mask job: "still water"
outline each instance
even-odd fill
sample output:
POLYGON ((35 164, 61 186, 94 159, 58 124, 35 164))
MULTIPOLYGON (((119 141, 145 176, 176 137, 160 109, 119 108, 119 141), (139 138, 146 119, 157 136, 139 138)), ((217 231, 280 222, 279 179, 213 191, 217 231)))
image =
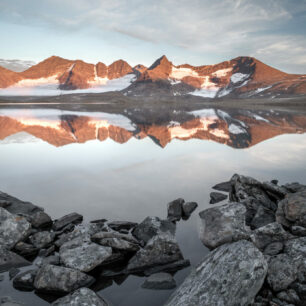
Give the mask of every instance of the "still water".
MULTIPOLYGON (((199 206, 190 219, 178 223, 176 237, 185 258, 195 265, 208 252, 198 238, 198 212, 209 207, 209 194, 213 185, 227 180, 235 173, 249 175, 261 180, 279 179, 280 183, 296 181, 306 184, 306 111, 252 110, 201 108, 192 111, 172 110, 162 116, 162 120, 152 113, 138 109, 117 111, 72 111, 64 108, 58 109, 33 107, 7 108, 3 106, 0 110, 0 190, 43 207, 54 218, 75 211, 83 215, 86 220, 105 218, 109 220, 124 220, 140 222, 147 216, 166 217, 167 202, 182 196, 187 201, 197 201, 199 206)), ((130 275, 127 279, 113 280, 100 285, 99 293, 114 305, 162 305, 171 294, 172 290, 158 291, 142 289, 143 278, 130 275)), ((0 296, 11 295, 28 305, 49 305, 46 301, 31 293, 19 292, 12 288, 9 282, 0 282, 0 296)), ((191 269, 187 268, 175 274, 177 284, 181 283, 191 269)))

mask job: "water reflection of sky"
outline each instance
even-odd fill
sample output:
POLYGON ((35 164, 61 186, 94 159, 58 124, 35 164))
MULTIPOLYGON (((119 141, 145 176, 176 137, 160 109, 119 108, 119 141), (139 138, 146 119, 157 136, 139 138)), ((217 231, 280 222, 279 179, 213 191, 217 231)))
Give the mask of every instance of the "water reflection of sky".
MULTIPOLYGON (((140 140, 133 138, 123 145, 108 139, 103 142, 92 140, 82 144, 74 143, 59 148, 42 141, 21 143, 0 143, 0 190, 42 206, 55 218, 73 211, 83 214, 87 219, 106 218, 110 220, 122 220, 141 221, 147 216, 166 217, 166 203, 178 197, 182 197, 189 201, 198 201, 199 208, 189 221, 178 223, 177 238, 185 257, 190 259, 194 265, 207 253, 197 236, 198 211, 208 207, 209 195, 213 184, 229 179, 234 172, 253 176, 260 180, 280 179, 281 184, 292 180, 306 183, 306 134, 296 135, 291 134, 274 137, 249 148, 238 150, 216 142, 193 139, 186 141, 174 140, 164 148, 157 146, 148 138, 140 140)), ((100 292, 116 305, 131 305, 138 300, 144 300, 156 293, 139 288, 143 280, 136 277, 131 277, 120 286, 115 285, 100 292)), ((170 292, 160 292, 150 305, 159 305, 166 300, 170 292)), ((179 283, 189 270, 177 274, 176 278, 179 283)))

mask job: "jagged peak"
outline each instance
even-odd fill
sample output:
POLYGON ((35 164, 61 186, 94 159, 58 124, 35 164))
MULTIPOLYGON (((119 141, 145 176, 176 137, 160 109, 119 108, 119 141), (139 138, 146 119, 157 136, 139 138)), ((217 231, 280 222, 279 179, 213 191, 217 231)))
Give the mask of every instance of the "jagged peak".
POLYGON ((161 65, 172 65, 172 61, 171 63, 165 55, 164 55, 162 56, 155 61, 148 69, 148 70, 152 70, 158 66, 161 65))

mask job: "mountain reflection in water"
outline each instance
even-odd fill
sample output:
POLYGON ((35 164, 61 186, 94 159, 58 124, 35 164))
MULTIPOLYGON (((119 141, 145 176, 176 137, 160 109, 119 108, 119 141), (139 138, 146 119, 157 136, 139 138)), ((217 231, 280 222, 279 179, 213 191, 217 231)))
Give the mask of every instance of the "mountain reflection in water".
POLYGON ((54 146, 58 147, 74 143, 84 143, 90 140, 96 140, 103 141, 109 138, 118 143, 124 144, 133 137, 140 140, 146 137, 150 138, 158 145, 163 148, 174 139, 185 140, 193 139, 210 140, 236 148, 247 148, 278 135, 304 133, 306 129, 306 114, 272 111, 255 111, 231 109, 227 110, 209 108, 192 111, 173 111, 167 114, 166 118, 157 123, 156 117, 152 119, 152 115, 145 113, 138 109, 125 111, 121 114, 117 114, 102 112, 82 112, 51 109, 0 109, 0 139, 11 142, 26 141, 26 135, 29 134, 54 146))

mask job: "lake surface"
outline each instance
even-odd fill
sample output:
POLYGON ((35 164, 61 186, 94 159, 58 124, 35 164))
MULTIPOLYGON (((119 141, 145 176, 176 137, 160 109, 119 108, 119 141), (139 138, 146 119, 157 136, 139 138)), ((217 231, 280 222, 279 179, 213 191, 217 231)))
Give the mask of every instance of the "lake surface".
MULTIPOLYGON (((188 110, 172 109, 162 113, 148 109, 124 109, 116 112, 98 108, 90 110, 44 107, 36 106, 13 107, 0 106, 0 190, 43 207, 54 219, 73 211, 83 214, 87 221, 99 218, 140 222, 147 216, 166 217, 168 202, 179 197, 198 202, 199 206, 190 219, 178 223, 176 236, 185 258, 190 260, 193 266, 209 252, 198 239, 198 212, 209 207, 209 194, 213 185, 229 179, 235 173, 245 174, 261 180, 279 179, 280 183, 296 181, 306 184, 306 111, 266 109, 259 110, 203 108, 188 110)), ((171 294, 172 290, 158 291, 142 289, 143 277, 130 276, 124 280, 111 281, 100 286, 107 286, 98 292, 115 305, 162 305, 171 294)), ((46 301, 31 293, 20 292, 12 288, 9 282, 0 282, 0 295, 11 295, 29 305, 48 305, 46 301)), ((177 272, 175 279, 179 285, 189 272, 189 268, 177 272)))

